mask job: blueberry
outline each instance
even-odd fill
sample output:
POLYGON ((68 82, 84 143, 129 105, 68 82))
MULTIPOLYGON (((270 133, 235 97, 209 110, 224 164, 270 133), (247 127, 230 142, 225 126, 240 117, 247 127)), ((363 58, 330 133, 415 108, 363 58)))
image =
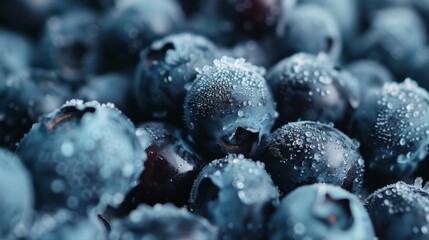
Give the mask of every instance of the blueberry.
POLYGON ((72 240, 76 239, 85 240, 99 240, 106 239, 106 234, 101 224, 95 219, 90 219, 76 214, 67 210, 62 209, 52 213, 39 213, 34 217, 33 224, 28 231, 27 239, 32 240, 55 240, 59 239, 66 240, 72 240))
POLYGON ((315 184, 301 187, 292 192, 283 199, 270 221, 270 239, 276 240, 281 239, 333 239, 331 240, 346 239, 365 240, 375 239, 374 230, 369 215, 360 201, 357 197, 338 187, 327 184, 315 184))
POLYGON ((19 72, 24 71, 30 67, 33 55, 34 47, 30 40, 24 36, 4 29, 0 29, 0 76, 2 79, 5 78, 11 74, 14 74, 19 72))
POLYGON ((60 1, 54 0, 35 1, 33 0, 4 0, 0 2, 0 22, 4 25, 10 28, 28 33, 36 37, 41 31, 46 20, 51 16, 62 12, 71 7, 76 6, 75 1, 69 0, 60 1), (19 13, 16 12, 19 8, 19 13))
POLYGON ((131 79, 127 76, 123 74, 117 73, 109 73, 105 74, 91 77, 86 84, 80 87, 76 94, 77 98, 86 101, 90 101, 94 100, 103 103, 112 103, 119 109, 123 112, 127 113, 131 111, 130 107, 128 104, 130 100, 131 84, 131 79))
POLYGON ((66 12, 58 16, 51 17, 46 23, 39 50, 37 62, 37 66, 54 69, 57 70, 62 77, 70 82, 83 81, 85 76, 90 72, 90 65, 93 64, 98 31, 97 15, 93 12, 87 9, 81 9, 77 8, 66 12))
POLYGON ((336 21, 341 32, 342 37, 345 41, 344 44, 347 44, 347 40, 351 39, 358 33, 359 27, 359 12, 357 6, 357 1, 353 0, 302 0, 298 2, 301 4, 315 4, 320 6, 324 8, 331 13, 336 21))
POLYGON ((384 187, 371 194, 366 200, 365 205, 371 218, 378 238, 382 240, 388 239, 393 240, 411 239, 420 240, 427 239, 429 226, 428 218, 429 214, 429 193, 427 188, 422 188, 422 179, 418 178, 415 185, 410 185, 400 182, 384 187))
POLYGON ((92 8, 99 11, 106 12, 113 8, 115 6, 116 2, 115 0, 77 0, 79 1, 83 4, 92 8))
POLYGON ((175 0, 154 1, 148 0, 128 0, 124 1, 119 1, 103 21, 100 31, 96 61, 97 65, 96 70, 101 73, 109 71, 117 71, 133 69, 137 63, 140 51, 151 44, 151 42, 172 32, 183 22, 184 18, 182 10, 175 0))
POLYGON ((179 120, 183 115, 183 103, 185 96, 197 74, 196 69, 212 63, 216 56, 216 47, 207 39, 198 35, 185 33, 169 35, 169 36, 155 42, 149 47, 142 52, 140 62, 136 71, 136 75, 134 83, 135 96, 143 110, 157 119, 167 119, 173 122, 179 120))
POLYGON ((416 169, 418 164, 427 154, 427 150, 429 131, 429 126, 426 120, 428 115, 429 95, 427 91, 417 86, 415 82, 407 78, 403 83, 388 83, 384 84, 383 88, 370 91, 364 101, 358 109, 352 119, 350 128, 352 133, 361 143, 360 149, 366 162, 368 173, 372 174, 372 183, 375 187, 386 181, 390 182, 394 180, 399 180, 411 175, 416 169))
POLYGON ((140 125, 137 129, 136 133, 147 155, 147 159, 144 163, 144 169, 140 174, 137 185, 127 195, 125 201, 121 205, 119 214, 127 214, 138 205, 142 203, 153 205, 157 203, 165 203, 169 202, 179 206, 183 206, 187 204, 191 190, 192 184, 199 172, 205 164, 202 158, 195 150, 193 144, 188 141, 185 133, 178 129, 165 123, 157 122, 148 122, 140 125))
POLYGON ((85 214, 100 202, 100 209, 105 205, 118 205, 123 199, 125 192, 131 188, 132 182, 136 180, 143 167, 142 159, 143 153, 133 125, 120 111, 110 105, 101 105, 96 102, 84 103, 78 100, 72 100, 59 109, 41 118, 32 128, 19 144, 17 152, 32 174, 36 193, 36 209, 44 211, 54 211, 60 208, 69 208, 80 214, 85 214))
POLYGON ((208 1, 206 0, 177 0, 181 5, 184 12, 185 12, 188 17, 191 17, 199 11, 202 7, 202 5, 206 3, 208 1))
POLYGON ((273 206, 278 202, 279 194, 270 177, 264 169, 264 165, 259 162, 254 162, 239 155, 231 154, 224 158, 216 160, 208 164, 199 174, 195 182, 191 193, 190 204, 191 209, 196 213, 208 218, 213 223, 219 227, 220 233, 222 239, 265 239, 267 232, 266 223, 273 206))
POLYGON ((0 191, 2 197, 0 203, 0 239, 9 239, 8 236, 10 237, 16 234, 19 227, 17 226, 29 218, 32 212, 33 204, 34 200, 33 189, 29 174, 19 158, 14 154, 5 149, 0 148, 0 191))
POLYGON ((342 70, 341 73, 343 79, 344 85, 349 96, 350 102, 354 110, 358 107, 366 96, 369 91, 378 88, 378 89, 382 88, 384 83, 393 82, 394 78, 390 72, 387 68, 376 61, 369 59, 363 59, 350 63, 346 66, 346 70, 342 70))
POLYGON ((411 7, 413 3, 417 1, 413 0, 363 0, 361 1, 357 1, 360 8, 360 11, 362 15, 362 19, 365 23, 372 20, 377 14, 378 12, 391 7, 411 7))
POLYGON ((60 82, 58 76, 51 72, 38 70, 30 70, 14 74, 4 81, 0 81, 0 137, 0 145, 14 150, 16 144, 37 120, 40 115, 48 113, 58 107, 71 96, 70 90, 60 82))
POLYGON ((304 52, 314 54, 325 53, 333 59, 337 59, 340 55, 342 50, 342 44, 341 33, 337 23, 331 14, 324 8, 314 4, 302 4, 304 5, 299 5, 282 21, 285 21, 284 27, 280 28, 278 32, 278 44, 283 52, 283 56, 287 56, 295 53, 304 52))
POLYGON ((371 23, 371 26, 365 34, 357 41, 354 51, 354 55, 359 58, 370 58, 380 62, 390 69, 398 79, 402 79, 408 77, 411 69, 413 69, 415 63, 414 61, 415 55, 422 51, 426 44, 427 36, 426 30, 422 21, 415 11, 411 9, 395 7, 397 8, 389 8, 379 11, 371 23))
POLYGON ((428 31, 429 29, 429 5, 427 1, 415 0, 413 1, 412 1, 417 12, 418 12, 425 22, 428 31))
POLYGON ((264 135, 268 134, 274 122, 275 114, 275 105, 263 75, 266 70, 248 63, 243 59, 235 59, 227 57, 223 57, 214 61, 214 65, 206 66, 201 70, 186 96, 184 106, 184 118, 186 127, 210 158, 222 157, 228 153, 236 153, 251 154, 255 146, 264 135))
POLYGON ((230 55, 236 58, 243 58, 247 61, 257 66, 270 67, 274 59, 275 55, 270 53, 264 43, 253 40, 246 41, 240 42, 233 46, 233 47, 230 51, 230 55))
POLYGON ((307 121, 300 121, 287 124, 273 132, 263 143, 260 158, 263 159, 267 170, 273 178, 274 183, 278 186, 280 191, 285 195, 297 187, 308 184, 317 183, 328 183, 340 186, 345 189, 354 193, 359 193, 363 180, 364 162, 358 151, 358 145, 340 131, 328 125, 320 123, 307 121))
POLYGON ((70 99, 72 94, 72 90, 70 88, 59 75, 54 72, 40 69, 33 69, 22 73, 18 74, 10 78, 17 78, 16 82, 17 81, 31 81, 35 83, 38 89, 38 99, 35 101, 29 101, 29 110, 35 114, 33 118, 37 120, 39 116, 49 113, 54 110, 61 106, 65 101, 70 99))
POLYGON ((349 63, 346 67, 346 69, 359 80, 360 88, 362 89, 361 96, 365 95, 369 90, 376 88, 381 88, 384 83, 392 82, 395 80, 391 72, 385 66, 374 60, 368 59, 364 59, 356 61, 349 63))
POLYGON ((144 205, 140 205, 139 208, 130 213, 128 217, 122 220, 117 220, 112 222, 112 230, 109 236, 111 240, 140 239, 167 240, 179 239, 200 240, 213 240, 217 239, 217 229, 213 226, 205 219, 189 212, 183 208, 177 208, 169 204, 162 205, 158 204, 153 207, 144 205))
POLYGON ((333 68, 333 63, 323 54, 316 56, 304 53, 300 53, 291 56, 281 61, 271 68, 267 75, 267 81, 273 93, 274 98, 277 103, 277 109, 279 116, 276 121, 275 126, 277 128, 289 122, 300 120, 313 120, 327 123, 333 122, 337 128, 343 129, 352 107, 347 89, 345 88, 341 74, 333 68))
POLYGON ((253 37, 259 37, 274 32, 277 23, 282 16, 282 0, 273 0, 269 1, 263 0, 220 0, 216 2, 215 9, 222 20, 231 24, 231 32, 238 31, 245 33, 253 37))
POLYGON ((429 80, 427 77, 429 73, 429 49, 428 47, 424 47, 424 48, 417 52, 411 60, 411 66, 407 73, 408 73, 410 78, 414 79, 419 85, 427 90, 429 89, 429 80))

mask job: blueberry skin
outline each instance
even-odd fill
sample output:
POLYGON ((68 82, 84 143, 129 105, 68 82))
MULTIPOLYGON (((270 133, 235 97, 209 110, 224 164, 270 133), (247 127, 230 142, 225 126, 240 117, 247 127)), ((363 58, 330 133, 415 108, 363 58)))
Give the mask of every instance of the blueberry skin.
POLYGON ((411 61, 412 61, 412 67, 410 68, 408 73, 410 78, 414 79, 419 85, 427 90, 429 89, 429 80, 427 77, 429 73, 429 47, 425 47, 416 53, 411 61))
POLYGON ((322 7, 314 4, 306 4, 302 5, 298 5, 283 21, 285 21, 284 26, 277 31, 278 44, 283 52, 283 56, 288 56, 295 53, 303 52, 312 54, 325 53, 333 59, 337 59, 341 55, 342 49, 342 44, 341 33, 338 25, 331 13, 322 7))
POLYGON ((370 59, 363 59, 348 64, 341 72, 342 77, 346 87, 347 92, 349 93, 350 99, 353 109, 357 109, 357 108, 362 102, 366 97, 367 93, 374 89, 381 89, 385 83, 391 82, 395 81, 393 76, 389 70, 384 66, 378 62, 370 59))
POLYGON ((205 66, 200 72, 186 96, 184 106, 184 119, 188 130, 201 147, 209 159, 224 156, 229 153, 236 153, 251 154, 255 147, 263 136, 268 134, 273 124, 276 113, 273 99, 264 77, 264 69, 245 62, 245 59, 235 59, 228 57, 223 57, 214 61, 212 66, 205 66))
POLYGON ((287 194, 297 187, 308 184, 319 183, 327 183, 339 186, 354 193, 359 193, 362 187, 364 167, 364 162, 358 151, 358 145, 343 133, 329 125, 316 122, 306 121, 288 123, 275 131, 265 139, 260 156, 264 161, 267 170, 272 177, 274 182, 279 188, 283 195, 287 194))
POLYGON ((206 3, 208 1, 206 0, 177 0, 180 4, 184 12, 186 13, 187 17, 191 17, 199 11, 202 7, 202 5, 206 3))
POLYGON ((187 90, 189 90, 197 74, 196 68, 200 68, 213 62, 216 56, 217 49, 214 44, 204 37, 190 33, 181 33, 170 35, 153 43, 142 52, 140 62, 136 72, 136 76, 134 81, 135 97, 143 111, 151 115, 156 119, 166 119, 172 122, 176 122, 183 117, 183 103, 187 90))
POLYGON ((270 177, 266 171, 262 163, 246 159, 241 155, 231 154, 224 158, 216 160, 208 164, 199 174, 194 183, 190 199, 190 207, 194 212, 207 218, 214 224, 219 227, 220 233, 222 239, 266 239, 266 224, 274 204, 278 203, 279 194, 270 177))
POLYGON ((34 201, 33 189, 29 173, 17 156, 8 150, 0 148, 0 191, 2 197, 0 203, 0 239, 8 239, 13 236, 16 229, 17 224, 21 223, 29 218, 32 212, 34 201))
POLYGON ((388 69, 383 65, 376 61, 371 59, 364 59, 355 61, 348 64, 345 68, 354 76, 359 80, 360 88, 362 89, 361 96, 365 95, 370 89, 380 88, 386 83, 394 82, 395 79, 389 69, 388 69))
POLYGON ((91 72, 91 65, 94 61, 95 47, 97 44, 97 38, 99 26, 98 21, 98 17, 95 13, 88 9, 81 8, 77 8, 66 12, 58 16, 54 16, 48 19, 46 23, 41 41, 39 45, 38 53, 35 66, 57 70, 64 79, 72 84, 76 84, 85 80, 86 75, 91 72))
POLYGON ((376 16, 378 12, 383 10, 384 9, 392 7, 411 7, 415 1, 414 0, 408 1, 410 0, 364 0, 360 1, 357 1, 362 16, 361 17, 363 21, 369 22, 376 16))
POLYGON ((358 139, 361 143, 360 149, 366 162, 368 173, 373 174, 374 179, 373 184, 381 183, 384 180, 391 181, 404 179, 415 171, 419 163, 427 154, 427 146, 429 143, 429 125, 426 120, 428 113, 429 99, 429 95, 427 91, 417 86, 415 82, 409 79, 407 79, 401 83, 386 83, 382 89, 376 89, 368 93, 364 101, 355 113, 351 121, 350 127, 352 135, 358 139))
POLYGON ((152 207, 142 204, 139 208, 130 213, 130 214, 127 218, 120 220, 116 220, 112 222, 112 230, 109 236, 110 240, 142 239, 165 240, 183 239, 196 240, 214 240, 218 239, 217 234, 217 229, 213 226, 205 219, 189 212, 184 208, 178 208, 170 204, 166 204, 164 205, 158 204, 152 207))
POLYGON ((300 120, 310 120, 328 123, 333 122, 337 128, 343 129, 352 110, 352 106, 350 102, 350 97, 340 73, 333 68, 333 63, 329 61, 328 57, 323 54, 317 56, 304 53, 299 53, 282 60, 272 67, 268 73, 266 78, 277 104, 277 110, 279 114, 275 124, 275 129, 289 122, 300 120))
POLYGON ((8 30, 0 28, 0 78, 4 79, 10 75, 23 71, 30 68, 31 62, 33 57, 34 47, 30 40, 24 36, 8 30))
POLYGON ((4 25, 15 30, 27 33, 33 36, 37 36, 41 31, 46 20, 51 16, 62 12, 75 6, 75 1, 67 0, 62 1, 52 0, 41 1, 19 0, 5 0, 0 2, 0 22, 4 25), (16 13, 17 9, 19 9, 19 14, 16 13))
POLYGON ((283 239, 291 240, 296 239, 327 239, 338 240, 342 239, 359 240, 368 240, 375 239, 374 230, 367 212, 358 198, 354 195, 336 186, 325 184, 312 184, 314 185, 303 186, 292 192, 283 199, 270 220, 270 239, 276 240, 283 239))
POLYGON ((139 125, 136 130, 136 134, 139 139, 147 157, 144 162, 144 169, 140 174, 137 185, 127 194, 125 201, 121 205, 119 214, 127 214, 134 209, 140 204, 144 203, 150 205, 154 205, 158 203, 165 203, 169 202, 179 206, 183 206, 187 204, 192 185, 199 172, 206 163, 196 151, 195 146, 188 140, 188 136, 183 131, 168 124, 160 122, 148 122, 139 125))
POLYGON ((414 239, 419 240, 428 239, 428 234, 429 224, 427 220, 429 213, 428 207, 429 203, 429 191, 421 186, 422 179, 420 179, 420 183, 415 185, 409 185, 403 182, 399 182, 387 186, 372 193, 365 201, 365 205, 371 218, 378 238, 382 240, 388 239, 393 240, 414 239))
POLYGON ((85 101, 97 101, 101 103, 112 103, 120 110, 126 114, 131 111, 131 107, 129 105, 129 101, 131 101, 131 97, 130 97, 132 81, 128 76, 120 73, 109 73, 105 74, 91 77, 85 85, 81 86, 75 95, 77 99, 81 99, 85 101))
POLYGON ((73 100, 68 102, 59 109, 41 118, 32 128, 19 144, 17 152, 32 174, 36 193, 36 209, 43 211, 54 211, 60 208, 68 208, 79 214, 85 214, 98 204, 101 209, 106 205, 117 206, 123 199, 125 192, 129 190, 143 168, 143 152, 138 139, 134 134, 135 129, 131 122, 118 110, 111 105, 102 105, 97 102, 90 102, 84 103, 78 100, 73 100))
POLYGON ((252 36, 253 38, 262 37, 267 34, 274 33, 277 23, 281 18, 283 14, 282 10, 282 0, 265 1, 265 0, 220 0, 216 2, 215 9, 222 21, 227 22, 231 25, 231 32, 238 31, 246 35, 252 36))
POLYGON ((355 47, 352 49, 356 58, 370 58, 380 62, 390 69, 395 76, 399 79, 403 79, 408 77, 415 64, 415 55, 422 51, 426 45, 427 35, 424 24, 416 12, 408 8, 393 7, 381 10, 376 14, 368 30, 361 38, 356 40, 355 47))
POLYGON ((16 144, 37 120, 40 115, 48 113, 59 107, 70 97, 71 93, 69 88, 62 84, 59 77, 50 71, 36 70, 30 70, 13 74, 4 81, 0 81, 0 137, 0 145, 15 150, 16 144))
POLYGON ((351 39, 358 33, 359 29, 359 21, 360 19, 359 14, 359 10, 357 6, 357 1, 353 0, 301 0, 298 4, 314 4, 318 5, 322 7, 331 13, 339 27, 342 37, 344 40, 344 44, 347 44, 347 41, 351 39))
POLYGON ((425 1, 415 0, 413 1, 413 5, 416 11, 418 12, 425 22, 425 24, 428 31, 429 29, 429 6, 428 2, 425 1))
POLYGON ((96 65, 96 71, 100 73, 111 71, 133 70, 138 62, 140 51, 151 44, 155 40, 167 35, 177 29, 180 24, 184 21, 184 15, 181 8, 175 0, 158 1, 144 0, 129 0, 118 2, 105 18, 101 27, 98 41, 99 45, 97 49, 96 65))
POLYGON ((73 212, 63 209, 61 209, 53 213, 39 213, 34 217, 32 226, 28 231, 28 235, 26 239, 33 240, 55 240, 59 239, 68 240, 78 239, 85 240, 99 240, 106 239, 106 234, 101 223, 94 219, 80 216, 73 212))
POLYGON ((274 61, 275 57, 274 53, 270 52, 265 43, 266 42, 251 40, 247 40, 238 43, 231 48, 227 54, 235 58, 243 58, 247 61, 255 65, 265 67, 270 67, 274 61))

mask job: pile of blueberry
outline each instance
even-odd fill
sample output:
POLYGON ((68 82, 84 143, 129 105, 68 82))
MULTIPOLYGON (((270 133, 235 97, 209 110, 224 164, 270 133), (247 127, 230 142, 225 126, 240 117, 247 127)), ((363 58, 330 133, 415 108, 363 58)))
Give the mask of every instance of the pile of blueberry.
POLYGON ((358 240, 429 240, 429 182, 429 116, 429 1, 418 0, 0 0, 0 239, 11 240, 185 240, 247 239, 358 240))

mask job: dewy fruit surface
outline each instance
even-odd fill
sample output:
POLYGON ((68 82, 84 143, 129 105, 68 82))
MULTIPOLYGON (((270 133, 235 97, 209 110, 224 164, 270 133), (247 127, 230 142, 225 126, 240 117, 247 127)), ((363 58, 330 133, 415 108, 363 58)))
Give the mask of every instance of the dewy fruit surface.
POLYGON ((0 240, 129 240, 146 239, 167 240, 290 239, 411 240, 429 239, 429 108, 429 2, 423 0, 63 0, 0 0, 0 240))

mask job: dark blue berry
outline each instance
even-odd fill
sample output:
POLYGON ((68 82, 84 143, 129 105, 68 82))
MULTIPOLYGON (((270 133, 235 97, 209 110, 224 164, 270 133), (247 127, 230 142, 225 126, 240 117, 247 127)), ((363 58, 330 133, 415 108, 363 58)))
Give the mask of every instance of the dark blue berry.
POLYGON ((425 22, 425 24, 428 31, 429 29, 429 3, 426 1, 419 0, 415 0, 413 1, 412 1, 417 12, 418 12, 425 22))
POLYGON ((183 206, 187 204, 191 190, 192 185, 197 175, 205 163, 201 157, 195 150, 193 144, 188 141, 185 133, 178 129, 168 124, 157 122, 150 122, 139 125, 136 131, 137 136, 146 152, 147 158, 144 162, 144 169, 140 174, 137 185, 127 195, 125 201, 121 205, 119 214, 127 213, 142 203, 153 205, 157 203, 165 203, 169 202, 179 206, 183 206))
POLYGON ((376 16, 378 12, 383 10, 384 9, 392 7, 411 7, 413 3, 419 1, 411 0, 360 0, 362 1, 357 1, 362 16, 361 17, 364 24, 366 24, 372 20, 376 16))
POLYGON ((176 0, 181 4, 182 8, 188 17, 191 17, 199 11, 202 7, 202 5, 207 3, 209 1, 205 0, 176 0))
POLYGON ((91 64, 93 64, 95 51, 95 47, 97 43, 98 25, 97 15, 93 12, 87 9, 82 9, 78 8, 66 12, 60 15, 51 17, 46 23, 39 49, 36 65, 43 67, 57 70, 64 80, 74 83, 75 82, 84 81, 86 76, 91 70, 91 64))
POLYGON ((267 48, 263 43, 252 40, 247 41, 239 42, 231 48, 229 54, 235 58, 243 58, 247 61, 255 65, 260 66, 267 67, 271 66, 275 56, 275 54, 269 52, 267 48))
POLYGON ((0 2, 0 22, 4 25, 10 28, 28 33, 36 37, 40 33, 43 28, 45 21, 52 15, 60 13, 75 6, 75 1, 67 0, 62 1, 52 0, 34 1, 36 0, 4 0, 0 2), (19 14, 16 12, 19 8, 19 14))
POLYGON ((80 216, 67 210, 62 209, 52 213, 40 213, 35 216, 32 225, 29 229, 27 239, 32 240, 55 240, 59 239, 64 240, 101 240, 106 239, 106 234, 101 223, 96 219, 92 219, 80 216))
POLYGON ((413 64, 412 65, 408 71, 409 77, 415 80, 419 85, 427 90, 429 89, 429 78, 427 77, 429 73, 429 49, 428 47, 424 47, 424 48, 417 52, 414 56, 412 60, 411 60, 413 64))
POLYGON ((185 99, 184 110, 184 118, 187 128, 206 153, 212 158, 224 156, 228 153, 236 153, 251 154, 262 137, 268 134, 274 122, 275 114, 275 104, 263 75, 266 70, 248 63, 243 59, 235 59, 227 57, 223 57, 214 61, 214 65, 204 67, 197 76, 185 99))
POLYGON ((79 89, 76 94, 77 98, 86 101, 91 101, 95 100, 101 103, 112 103, 119 109, 124 113, 128 113, 132 110, 129 104, 131 97, 130 97, 132 81, 129 77, 123 74, 115 73, 108 73, 102 75, 96 76, 89 78, 88 82, 79 89))
POLYGON ((30 67, 33 56, 33 45, 27 37, 18 34, 4 29, 0 29, 0 77, 3 79, 12 74, 27 70, 30 67))
POLYGON ((347 65, 346 68, 350 73, 358 79, 361 91, 362 97, 370 90, 376 88, 381 88, 384 83, 393 82, 395 79, 389 70, 385 66, 374 60, 368 59, 364 59, 352 62, 347 65))
POLYGON ((272 91, 274 98, 277 103, 277 110, 279 113, 275 126, 280 127, 286 123, 300 120, 310 120, 328 123, 333 122, 337 128, 343 129, 351 112, 352 106, 350 101, 350 97, 341 74, 333 68, 333 63, 323 54, 317 56, 304 53, 300 53, 287 58, 281 61, 271 68, 267 76, 267 81, 272 91))
POLYGON ((412 239, 419 240, 428 239, 429 221, 429 193, 427 189, 422 187, 423 179, 418 178, 415 185, 409 185, 403 182, 398 182, 378 190, 371 194, 366 200, 365 205, 372 220, 377 236, 380 240, 399 240, 412 239))
POLYGON ((407 78, 403 83, 387 83, 380 89, 375 89, 369 92, 361 105, 357 110, 351 122, 350 131, 361 143, 360 148, 369 171, 373 176, 372 184, 376 187, 378 185, 383 184, 383 180, 393 181, 395 179, 403 179, 413 173, 416 169, 419 163, 427 154, 427 146, 429 143, 429 124, 426 120, 429 113, 428 109, 429 105, 429 95, 427 91, 417 86, 415 82, 407 78))
POLYGON ((367 93, 374 89, 378 89, 382 88, 384 83, 393 82, 394 78, 388 69, 379 63, 373 60, 366 60, 362 59, 351 63, 347 66, 345 70, 340 70, 340 74, 344 83, 344 85, 349 96, 350 102, 353 108, 356 109, 362 102, 366 97, 367 93))
POLYGON ((301 0, 298 4, 315 4, 320 6, 330 12, 336 21, 341 32, 342 38, 345 42, 343 43, 347 45, 347 41, 352 39, 358 32, 359 28, 359 10, 357 7, 357 2, 353 0, 301 0))
POLYGON ((17 152, 32 174, 36 191, 36 208, 45 211, 54 211, 60 208, 69 208, 80 214, 86 214, 91 208, 100 203, 100 208, 107 204, 116 206, 123 200, 125 192, 129 190, 143 168, 143 158, 144 154, 132 124, 120 111, 110 105, 101 105, 96 102, 83 103, 82 101, 74 100, 67 103, 57 110, 43 117, 32 128, 19 144, 17 152))
POLYGON ((136 71, 136 75, 134 83, 134 91, 135 97, 145 113, 152 115, 156 119, 167 119, 173 122, 177 122, 183 117, 183 103, 187 90, 189 90, 197 74, 196 69, 212 63, 216 56, 216 47, 207 39, 198 35, 186 33, 170 35, 160 40, 156 41, 142 52, 140 62, 136 71))
POLYGON ((363 180, 364 162, 358 151, 358 145, 340 131, 328 125, 320 123, 307 121, 300 121, 287 124, 273 132, 263 143, 262 150, 260 157, 264 162, 268 171, 281 192, 285 195, 297 187, 308 184, 317 183, 328 183, 339 186, 354 193, 359 193, 363 180))
POLYGON ((254 37, 262 36, 274 32, 277 23, 282 16, 282 0, 273 0, 269 1, 263 0, 220 0, 216 2, 215 10, 221 18, 220 22, 225 21, 231 24, 231 32, 240 31, 254 37))
POLYGON ((19 229, 18 225, 21 224, 31 216, 34 201, 33 188, 30 176, 19 158, 12 153, 5 149, 0 148, 0 191, 1 195, 0 206, 0 239, 10 239, 9 237, 15 236, 18 233, 19 229))
POLYGON ((284 20, 286 24, 278 32, 278 45, 284 52, 281 56, 287 56, 295 53, 304 52, 313 54, 324 53, 336 60, 340 55, 342 50, 342 44, 341 33, 337 23, 329 11, 315 4, 306 4, 297 6, 284 20))
POLYGON ((158 204, 153 207, 142 205, 137 209, 130 213, 128 217, 122 220, 116 220, 112 222, 112 231, 110 232, 109 239, 114 240, 139 239, 168 240, 180 239, 197 240, 214 240, 218 239, 217 234, 217 229, 213 226, 205 219, 189 212, 183 208, 178 208, 170 204, 162 205, 158 204))
POLYGON ((291 240, 296 239, 328 239, 337 240, 344 239, 367 240, 375 239, 374 230, 369 215, 360 201, 356 196, 338 187, 327 184, 315 184, 301 187, 292 192, 284 198, 271 219, 270 224, 270 239, 276 240, 285 239, 291 240))
POLYGON ((397 7, 384 9, 377 13, 368 30, 361 38, 357 40, 353 49, 355 56, 359 58, 370 58, 380 62, 390 69, 398 79, 402 79, 409 77, 410 71, 414 68, 416 63, 415 59, 415 55, 422 51, 426 45, 427 35, 424 25, 418 14, 411 9, 397 7))
POLYGON ((183 22, 184 18, 182 10, 175 0, 152 1, 150 0, 128 0, 118 2, 114 8, 108 14, 101 25, 96 61, 97 65, 97 71, 103 72, 134 69, 136 64, 138 63, 140 51, 151 44, 155 40, 172 32, 183 22))
POLYGON ((70 97, 71 93, 67 86, 64 86, 57 75, 52 72, 39 70, 30 70, 22 72, 9 76, 5 81, 0 81, 0 145, 5 146, 11 149, 15 149, 16 144, 37 120, 40 115, 48 113, 59 107, 70 97))
POLYGON ((267 234, 266 223, 273 207, 278 201, 279 194, 270 177, 264 169, 264 165, 259 162, 254 162, 243 157, 243 155, 229 155, 223 159, 216 160, 208 164, 199 174, 195 182, 191 193, 190 204, 191 209, 196 213, 208 218, 213 223, 219 227, 222 239, 265 239, 267 234))

